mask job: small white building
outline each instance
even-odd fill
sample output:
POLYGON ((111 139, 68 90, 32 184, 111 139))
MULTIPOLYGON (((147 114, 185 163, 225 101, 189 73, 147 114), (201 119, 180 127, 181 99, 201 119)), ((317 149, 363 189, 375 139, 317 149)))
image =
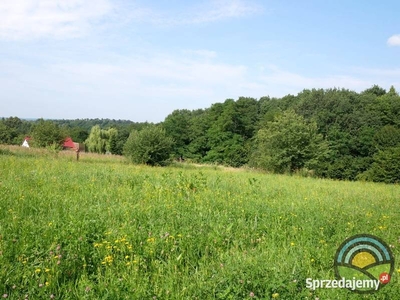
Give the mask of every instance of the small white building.
POLYGON ((30 147, 28 141, 29 140, 31 139, 29 137, 25 137, 24 141, 21 146, 24 147, 29 148, 30 147))

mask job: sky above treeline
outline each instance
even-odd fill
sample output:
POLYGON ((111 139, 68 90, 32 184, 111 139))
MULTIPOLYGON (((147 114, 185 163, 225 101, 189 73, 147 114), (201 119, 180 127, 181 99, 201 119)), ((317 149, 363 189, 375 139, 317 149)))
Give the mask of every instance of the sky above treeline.
POLYGON ((193 109, 209 107, 212 103, 221 102, 228 98, 236 99, 241 96, 259 98, 263 96, 280 97, 289 94, 296 94, 306 88, 347 88, 358 92, 377 84, 386 89, 393 85, 400 90, 400 1, 396 0, 323 0, 201 0, 197 1, 179 0, 140 1, 130 0, 0 0, 0 116, 8 117, 60 119, 95 118, 127 119, 138 122, 160 122, 175 109, 193 109))

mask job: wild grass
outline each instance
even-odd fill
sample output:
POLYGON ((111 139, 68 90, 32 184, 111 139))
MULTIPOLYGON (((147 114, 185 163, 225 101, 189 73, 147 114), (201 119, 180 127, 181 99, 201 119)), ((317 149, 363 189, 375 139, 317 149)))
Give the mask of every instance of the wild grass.
POLYGON ((399 258, 400 238, 399 222, 400 202, 400 186, 358 182, 344 182, 265 174, 247 171, 238 172, 222 168, 186 166, 162 168, 130 165, 121 157, 82 154, 78 163, 73 152, 52 153, 52 151, 1 147, 0 162, 0 295, 12 299, 271 299, 396 299, 400 293, 398 277, 400 270, 398 262, 390 284, 376 293, 362 296, 343 289, 319 289, 313 292, 305 287, 305 278, 334 279, 333 260, 337 247, 349 236, 361 233, 370 233, 378 236, 391 245, 394 256, 399 258))

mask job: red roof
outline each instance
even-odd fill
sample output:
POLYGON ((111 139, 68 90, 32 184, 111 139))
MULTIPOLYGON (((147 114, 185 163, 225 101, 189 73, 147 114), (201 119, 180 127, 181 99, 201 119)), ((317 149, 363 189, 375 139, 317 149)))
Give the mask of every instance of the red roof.
POLYGON ((71 137, 68 137, 64 140, 63 147, 70 148, 75 148, 74 142, 72 141, 71 137))

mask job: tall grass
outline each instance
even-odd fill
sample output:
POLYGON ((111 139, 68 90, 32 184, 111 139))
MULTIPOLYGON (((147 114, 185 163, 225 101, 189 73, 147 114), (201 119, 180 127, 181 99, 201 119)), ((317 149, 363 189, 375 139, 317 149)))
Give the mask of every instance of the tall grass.
POLYGON ((367 233, 377 235, 391 245, 395 257, 399 257, 400 237, 399 225, 400 199, 400 186, 355 182, 339 182, 317 179, 273 175, 250 172, 235 172, 220 168, 177 167, 161 168, 129 165, 121 157, 81 155, 80 161, 76 161, 73 153, 32 152, 3 148, 0 158, 0 295, 11 299, 286 299, 395 299, 400 293, 398 281, 399 263, 390 284, 376 293, 365 296, 354 294, 349 291, 321 289, 314 291, 305 288, 305 278, 334 279, 333 260, 336 250, 343 240, 354 234, 367 233))

